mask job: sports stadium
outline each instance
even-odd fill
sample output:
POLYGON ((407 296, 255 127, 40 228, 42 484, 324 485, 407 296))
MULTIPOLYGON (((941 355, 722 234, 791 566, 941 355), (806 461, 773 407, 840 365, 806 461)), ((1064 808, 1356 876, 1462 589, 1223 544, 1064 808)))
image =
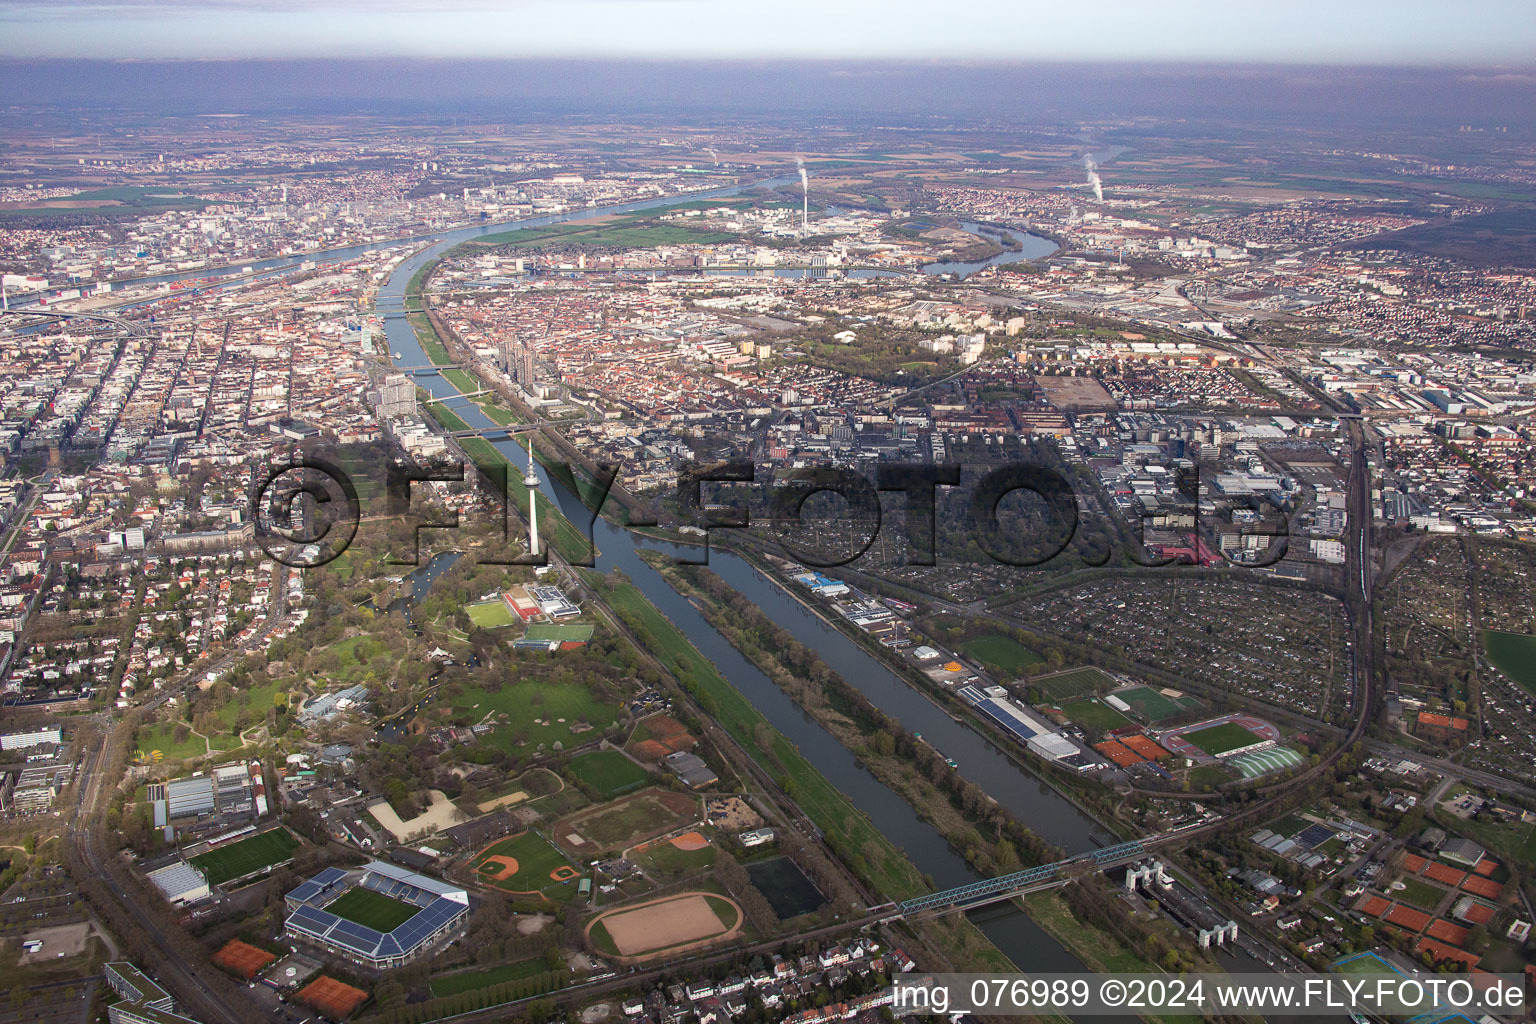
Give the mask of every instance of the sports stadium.
POLYGON ((380 970, 400 966, 460 934, 470 911, 467 891, 388 863, 373 861, 358 869, 327 868, 285 895, 288 914, 285 930, 290 937, 315 944, 365 966, 380 970))

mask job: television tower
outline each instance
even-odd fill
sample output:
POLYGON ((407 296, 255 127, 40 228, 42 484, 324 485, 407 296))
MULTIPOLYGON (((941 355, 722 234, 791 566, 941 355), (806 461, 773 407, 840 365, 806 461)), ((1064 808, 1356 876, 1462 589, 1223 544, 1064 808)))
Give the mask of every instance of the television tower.
POLYGON ((532 450, 533 444, 531 435, 528 441, 528 456, 527 467, 524 477, 524 483, 528 490, 528 532, 529 554, 536 559, 539 553, 539 546, 536 499, 540 483, 532 450))

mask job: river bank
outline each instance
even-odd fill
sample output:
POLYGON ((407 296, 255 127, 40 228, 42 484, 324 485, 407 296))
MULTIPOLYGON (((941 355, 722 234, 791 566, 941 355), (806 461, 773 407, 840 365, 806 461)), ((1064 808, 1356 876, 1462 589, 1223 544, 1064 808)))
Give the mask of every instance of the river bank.
POLYGON ((1063 850, 1039 839, 974 784, 968 782, 944 762, 943 755, 879 711, 809 649, 746 601, 732 602, 725 582, 702 567, 678 565, 656 551, 641 554, 675 590, 699 606, 707 621, 862 762, 864 767, 907 800, 917 814, 936 828, 978 873, 989 876, 1062 859, 1063 850))

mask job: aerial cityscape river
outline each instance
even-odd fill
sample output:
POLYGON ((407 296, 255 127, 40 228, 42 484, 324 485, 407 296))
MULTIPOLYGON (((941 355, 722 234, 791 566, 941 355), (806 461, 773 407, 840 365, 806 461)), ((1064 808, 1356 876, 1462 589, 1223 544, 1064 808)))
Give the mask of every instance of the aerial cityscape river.
MULTIPOLYGON (((639 549, 672 547, 601 520, 594 527, 599 570, 622 569, 643 593, 719 668, 724 677, 786 735, 824 776, 837 779, 839 788, 939 886, 955 886, 979 877, 936 829, 921 819, 906 801, 859 766, 854 756, 788 698, 638 556, 639 549)), ((1037 832, 1073 853, 1113 840, 1072 805, 971 730, 955 722, 847 638, 826 626, 738 557, 715 552, 711 567, 783 623, 794 623, 797 635, 882 709, 944 749, 969 751, 960 770, 1037 832)), ((566 215, 454 230, 397 265, 378 293, 376 311, 385 318, 386 347, 400 365, 421 366, 429 363, 405 317, 397 315, 403 309, 406 284, 422 266, 467 239, 495 231, 534 227, 573 217, 566 215)), ((1028 962, 1038 970, 1081 970, 1083 965, 1012 905, 979 911, 972 916, 994 944, 1017 963, 1028 962)), ((447 404, 474 429, 493 429, 496 425, 440 375, 417 377, 417 383, 447 404)), ((577 523, 588 518, 578 498, 542 473, 544 491, 577 523)), ((674 199, 576 213, 580 217, 665 205, 674 199)), ((1046 240, 1022 235, 1025 251, 1048 252, 1055 247, 1046 240)), ((494 443, 515 464, 522 463, 515 440, 494 443)), ((952 267, 940 272, 971 272, 981 264, 952 267)), ((1019 251, 997 255, 996 260, 1027 258, 1019 251)), ((740 188, 716 190, 703 195, 730 195, 740 188)))

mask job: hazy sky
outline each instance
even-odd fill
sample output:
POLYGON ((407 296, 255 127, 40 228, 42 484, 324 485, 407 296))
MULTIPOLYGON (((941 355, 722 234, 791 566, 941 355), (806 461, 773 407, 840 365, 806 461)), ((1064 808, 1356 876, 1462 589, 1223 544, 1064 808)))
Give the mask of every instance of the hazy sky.
POLYGON ((0 57, 209 58, 407 55, 425 57, 848 58, 1111 61, 1190 61, 1529 67, 1536 58, 1536 3, 1531 0, 1019 0, 777 0, 763 5, 736 0, 449 0, 260 0, 0 0, 0 57))

